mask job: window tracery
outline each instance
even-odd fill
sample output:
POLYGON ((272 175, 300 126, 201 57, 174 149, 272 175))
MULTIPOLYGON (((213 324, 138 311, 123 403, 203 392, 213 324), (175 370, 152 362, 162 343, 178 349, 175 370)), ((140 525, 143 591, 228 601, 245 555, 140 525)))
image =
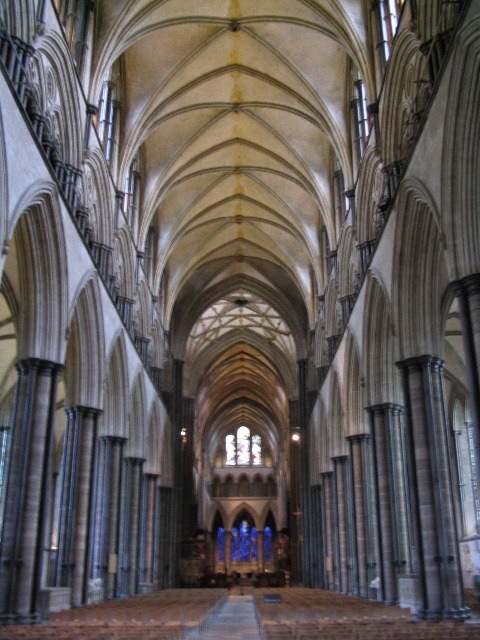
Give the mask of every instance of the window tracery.
POLYGON ((261 437, 257 434, 252 434, 248 427, 242 425, 237 429, 236 433, 227 434, 225 438, 225 463, 228 466, 243 465, 262 465, 262 446, 261 437))

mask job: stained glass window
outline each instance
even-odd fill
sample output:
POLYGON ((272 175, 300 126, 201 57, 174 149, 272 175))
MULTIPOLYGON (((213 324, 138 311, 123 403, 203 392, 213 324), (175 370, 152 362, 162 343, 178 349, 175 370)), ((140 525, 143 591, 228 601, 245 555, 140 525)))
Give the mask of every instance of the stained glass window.
POLYGON ((237 432, 237 464, 246 465, 250 463, 250 430, 244 426, 240 426, 237 432))
POLYGON ((232 433, 226 436, 225 447, 226 445, 226 465, 236 465, 236 456, 235 437, 232 433))
POLYGON ((262 465, 261 448, 261 437, 258 435, 252 435, 252 465, 262 465))
POLYGON ((219 527, 217 535, 217 554, 219 562, 225 562, 225 531, 223 527, 219 527))
POLYGON ((240 558, 242 562, 248 562, 250 559, 250 529, 248 525, 247 521, 243 520, 240 525, 240 558))
POLYGON ((258 560, 258 532, 255 527, 251 527, 246 520, 242 520, 238 528, 233 528, 232 531, 231 558, 233 562, 253 562, 258 560))
POLYGON ((250 545, 251 559, 257 562, 258 558, 258 533, 256 528, 252 526, 251 533, 250 545))
POLYGON ((262 465, 261 436, 256 434, 252 435, 249 428, 245 426, 240 426, 235 434, 231 433, 225 437, 225 464, 229 466, 238 465, 262 465))
POLYGON ((264 562, 272 562, 272 529, 267 526, 264 530, 264 562))
POLYGON ((232 537, 231 544, 231 557, 233 562, 237 562, 240 561, 240 539, 239 532, 237 528, 233 528, 231 532, 232 537))

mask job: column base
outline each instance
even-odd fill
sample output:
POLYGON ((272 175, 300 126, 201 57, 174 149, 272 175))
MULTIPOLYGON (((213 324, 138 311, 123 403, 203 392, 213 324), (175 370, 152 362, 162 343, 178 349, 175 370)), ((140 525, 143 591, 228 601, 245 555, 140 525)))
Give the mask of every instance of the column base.
POLYGON ((412 617, 422 620, 434 621, 447 620, 465 620, 470 618, 470 609, 466 607, 455 609, 448 609, 435 611, 417 610, 412 617))
POLYGON ((32 625, 39 624, 43 621, 41 617, 38 613, 30 614, 23 614, 20 613, 16 614, 6 614, 0 615, 0 626, 23 625, 32 625))

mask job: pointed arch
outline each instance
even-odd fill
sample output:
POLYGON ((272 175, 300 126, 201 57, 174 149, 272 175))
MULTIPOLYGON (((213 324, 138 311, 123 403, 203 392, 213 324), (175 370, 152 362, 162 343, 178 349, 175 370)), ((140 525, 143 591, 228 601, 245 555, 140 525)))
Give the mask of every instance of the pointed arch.
POLYGON ((73 406, 78 405, 100 409, 103 407, 102 387, 105 374, 105 343, 101 297, 96 272, 89 272, 79 286, 73 305, 69 330, 69 340, 67 346, 65 381, 67 389, 67 406, 73 406))
POLYGON ((113 267, 117 285, 119 289, 119 295, 133 301, 135 296, 134 295, 135 274, 134 263, 133 247, 130 234, 128 228, 124 225, 116 234, 113 255, 113 267))
POLYGON ((162 410, 160 401, 157 397, 153 402, 148 423, 148 429, 145 447, 146 455, 146 473, 151 473, 160 475, 161 471, 161 444, 163 440, 165 425, 165 415, 162 415, 162 410))
POLYGON ((458 43, 452 65, 452 85, 449 92, 445 122, 445 130, 442 173, 442 200, 444 207, 442 212, 445 220, 445 230, 454 267, 453 279, 458 279, 480 271, 480 253, 478 249, 480 245, 480 189, 478 177, 480 173, 480 84, 478 80, 480 69, 480 17, 477 17, 458 33, 458 43))
POLYGON ((235 521, 239 518, 245 513, 251 521, 258 530, 260 527, 260 519, 258 515, 254 511, 250 503, 243 501, 232 510, 228 516, 227 529, 230 530, 234 527, 235 521))
POLYGON ((329 458, 346 454, 345 429, 345 425, 341 399, 340 387, 337 372, 333 369, 330 377, 330 381, 327 424, 329 444, 329 458))
POLYGON ((105 245, 111 246, 113 236, 114 224, 114 214, 113 207, 114 197, 111 186, 111 180, 108 173, 108 169, 103 152, 95 146, 90 152, 88 157, 85 161, 82 177, 83 203, 81 203, 88 211, 90 215, 89 221, 93 228, 93 236, 96 241, 105 245))
POLYGON ((101 435, 113 435, 123 437, 128 437, 126 417, 128 416, 128 396, 129 382, 128 363, 127 359, 124 334, 123 331, 119 331, 116 338, 113 340, 107 362, 108 362, 107 368, 108 374, 105 384, 104 401, 104 415, 101 425, 101 435))
POLYGON ((367 407, 368 406, 394 401, 398 395, 395 383, 398 374, 394 364, 394 342, 391 305, 384 287, 382 283, 373 272, 369 271, 367 275, 367 283, 364 309, 365 315, 363 326, 363 345, 366 394, 367 407))
POLYGON ((347 328, 346 335, 346 343, 344 354, 343 395, 343 405, 345 408, 345 430, 347 436, 364 433, 365 429, 364 418, 365 397, 364 396, 364 380, 363 373, 361 369, 358 350, 355 339, 351 332, 347 328))
POLYGON ((388 65, 384 83, 384 88, 381 104, 380 119, 382 126, 381 155, 386 165, 396 160, 403 159, 408 149, 405 126, 405 117, 410 115, 409 111, 413 104, 416 81, 420 75, 420 67, 423 61, 419 48, 421 44, 409 29, 402 29, 396 38, 391 58, 388 65))
POLYGON ((358 235, 357 242, 361 244, 375 238, 377 234, 377 227, 380 222, 378 218, 378 205, 380 204, 383 193, 383 187, 384 177, 382 172, 383 166, 380 156, 376 147, 369 145, 366 150, 361 164, 358 179, 358 191, 356 195, 355 207, 357 219, 358 235))
POLYGON ((19 334, 19 358, 36 357, 43 359, 63 363, 65 355, 65 331, 67 324, 67 265, 63 222, 59 206, 56 187, 50 183, 36 182, 28 188, 18 201, 11 218, 9 231, 10 253, 5 263, 5 274, 11 273, 10 281, 19 283, 16 293, 20 311, 19 334))
MULTIPOLYGON (((76 167, 81 166, 83 145, 81 123, 85 120, 81 113, 76 82, 76 73, 71 54, 67 47, 65 38, 54 31, 49 31, 40 41, 39 45, 35 52, 35 56, 42 58, 44 66, 46 61, 51 69, 51 86, 56 85, 56 96, 51 105, 50 114, 58 113, 60 119, 59 134, 63 136, 62 143, 62 156, 64 161, 76 167)), ((46 87, 39 87, 42 92, 47 90, 46 87)))
POLYGON ((133 387, 130 406, 131 410, 129 418, 129 427, 127 448, 129 455, 141 458, 146 458, 146 443, 145 441, 147 429, 146 410, 147 403, 143 370, 138 370, 133 387))
POLYGON ((438 224, 438 214, 433 200, 421 182, 410 179, 403 182, 398 198, 396 238, 395 262, 397 266, 393 282, 394 320, 399 329, 399 350, 401 359, 424 354, 441 355, 443 347, 443 333, 440 326, 439 318, 441 311, 442 297, 448 286, 448 277, 444 253, 444 246, 438 224))

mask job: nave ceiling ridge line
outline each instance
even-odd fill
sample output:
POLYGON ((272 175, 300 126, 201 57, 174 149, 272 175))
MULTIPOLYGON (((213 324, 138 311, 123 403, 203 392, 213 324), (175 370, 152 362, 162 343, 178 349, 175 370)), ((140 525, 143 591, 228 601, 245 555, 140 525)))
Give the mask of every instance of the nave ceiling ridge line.
MULTIPOLYGON (((138 118, 136 124, 129 133, 130 138, 136 138, 135 131, 151 131, 148 119, 152 119, 167 106, 178 98, 187 93, 192 89, 212 79, 232 73, 241 73, 261 80, 277 88, 303 105, 317 116, 319 122, 329 123, 322 132, 326 135, 336 131, 336 126, 333 121, 329 122, 329 113, 318 93, 307 86, 318 102, 319 106, 325 108, 325 114, 312 103, 296 91, 274 77, 252 67, 239 63, 230 63, 213 69, 195 78, 176 90, 159 104, 153 96, 150 101, 153 105, 152 111, 148 112, 147 107, 143 108, 143 119, 138 118)), ((298 77, 302 82, 306 84, 302 77, 298 77)), ((233 105, 238 103, 229 103, 233 105)))

